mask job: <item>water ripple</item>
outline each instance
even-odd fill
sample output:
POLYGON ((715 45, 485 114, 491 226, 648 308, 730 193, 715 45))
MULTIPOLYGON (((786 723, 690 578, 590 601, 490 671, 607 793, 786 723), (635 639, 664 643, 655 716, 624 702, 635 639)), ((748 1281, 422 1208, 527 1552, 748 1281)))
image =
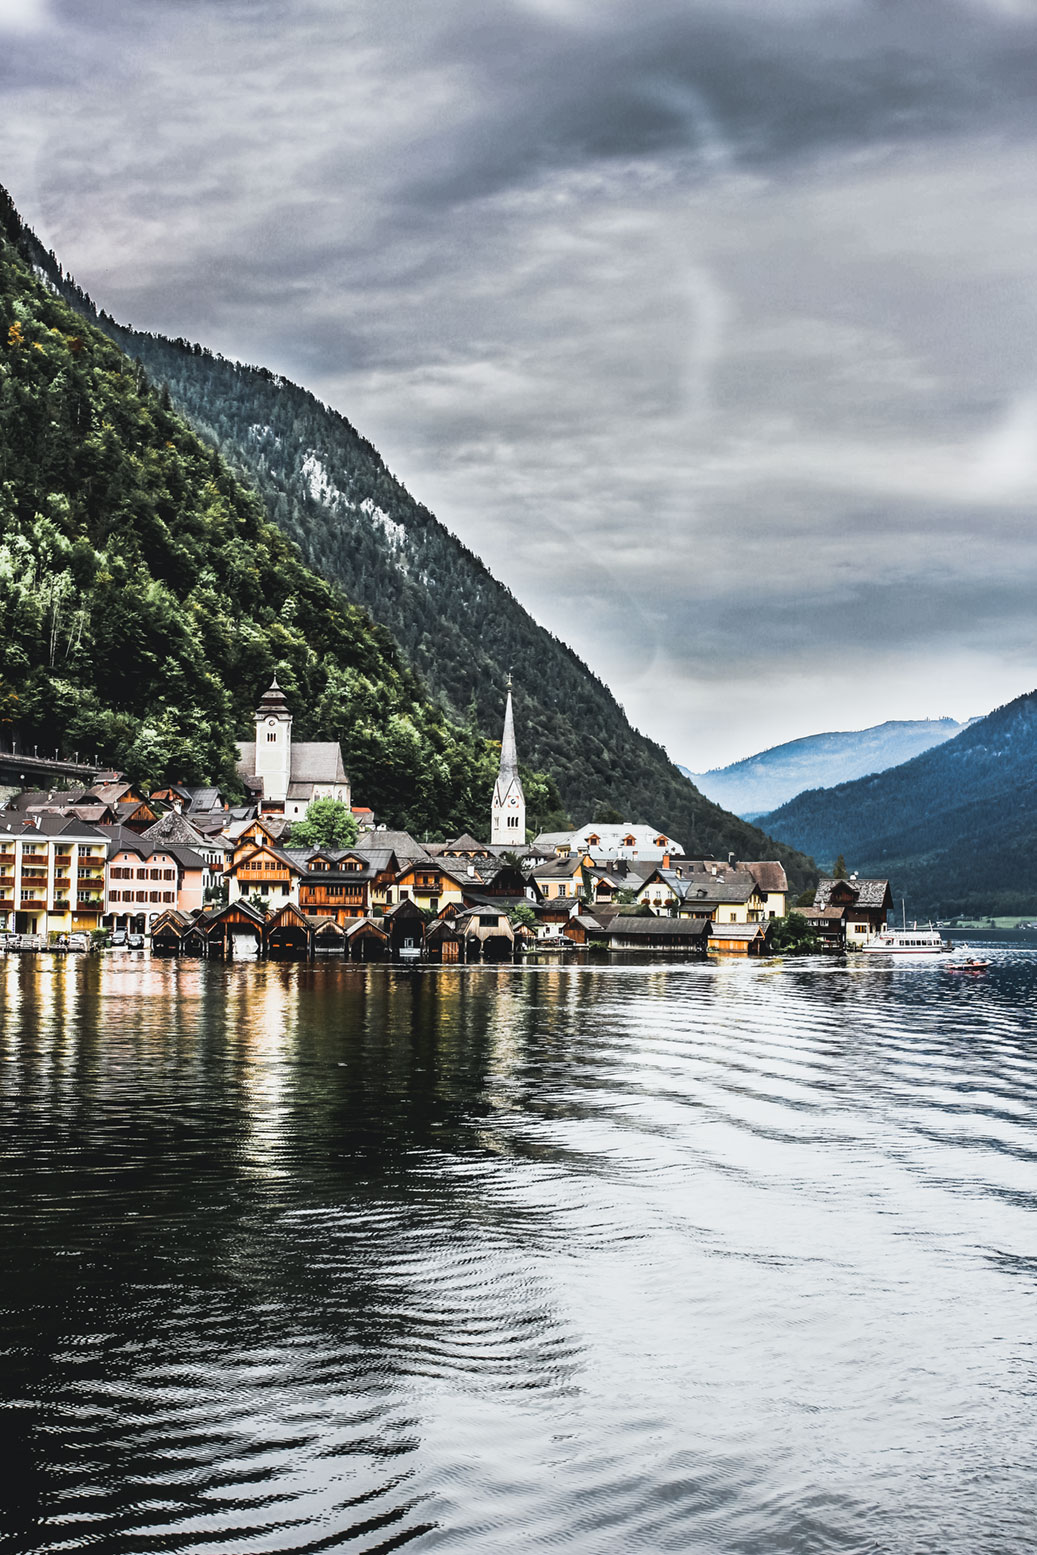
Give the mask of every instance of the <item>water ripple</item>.
POLYGON ((1011 1555, 1031 1548, 1035 1492, 1037 1112, 1035 956, 1013 948, 981 979, 950 978, 943 970, 817 962, 715 966, 657 963, 399 971, 377 967, 176 964, 125 958, 0 961, 0 1280, 3 1479, 0 1548, 21 1555, 95 1549, 105 1555, 397 1550, 717 1551, 727 1555, 1011 1555))

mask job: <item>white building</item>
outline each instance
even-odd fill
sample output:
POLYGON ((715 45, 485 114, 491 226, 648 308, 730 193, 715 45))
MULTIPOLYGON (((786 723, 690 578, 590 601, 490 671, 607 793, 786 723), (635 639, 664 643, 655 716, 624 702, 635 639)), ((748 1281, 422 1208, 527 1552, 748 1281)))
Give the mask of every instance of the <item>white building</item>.
POLYGON ((549 849, 561 857, 580 851, 599 861, 623 860, 661 862, 664 858, 683 856, 684 850, 680 843, 649 826, 639 825, 589 824, 577 830, 563 833, 541 833, 534 841, 533 846, 545 851, 549 849))
POLYGON ((332 798, 351 806, 351 786, 344 767, 340 744, 332 742, 292 742, 292 714, 275 677, 270 688, 261 699, 255 715, 255 741, 239 743, 238 772, 258 794, 261 813, 280 813, 290 820, 303 818, 309 804, 315 799, 332 798))
POLYGON ((518 770, 510 677, 509 678, 499 772, 495 783, 491 813, 491 845, 513 846, 520 850, 524 848, 526 837, 526 810, 524 794, 518 770))

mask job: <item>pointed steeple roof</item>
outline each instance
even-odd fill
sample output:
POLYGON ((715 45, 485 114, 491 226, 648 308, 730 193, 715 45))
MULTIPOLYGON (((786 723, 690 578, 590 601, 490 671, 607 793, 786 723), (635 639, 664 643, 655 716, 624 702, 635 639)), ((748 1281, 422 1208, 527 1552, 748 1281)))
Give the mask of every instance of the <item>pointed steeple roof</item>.
POLYGON ((507 697, 498 782, 502 790, 518 776, 518 765, 514 726, 511 684, 511 678, 509 674, 507 697))
POLYGON ((256 716, 261 717, 280 714, 289 714, 290 710, 283 692, 279 686, 275 674, 270 687, 261 698, 257 709, 256 716))

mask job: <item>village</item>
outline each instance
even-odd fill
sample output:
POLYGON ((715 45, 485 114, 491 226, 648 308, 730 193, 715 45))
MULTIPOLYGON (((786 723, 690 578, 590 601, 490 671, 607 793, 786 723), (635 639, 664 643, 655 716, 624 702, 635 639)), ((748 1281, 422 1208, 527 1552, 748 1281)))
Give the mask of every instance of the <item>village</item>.
MULTIPOLYGON (((7 949, 86 949, 96 943, 130 944, 161 954, 306 957, 329 952, 355 960, 428 960, 457 963, 581 949, 678 951, 700 956, 760 956, 771 952, 773 931, 790 910, 785 869, 775 860, 688 859, 680 842, 645 824, 596 824, 528 837, 510 685, 507 692, 499 771, 488 806, 489 841, 467 835, 426 843, 379 824, 373 811, 355 803, 338 744, 292 741, 293 713, 275 678, 256 707, 254 740, 239 745, 239 774, 248 798, 241 804, 216 789, 169 782, 146 793, 115 771, 100 772, 89 787, 17 791, 0 812, 0 945, 7 949), (344 846, 293 841, 314 804, 354 819, 356 840, 344 846)), ((837 951, 863 944, 884 926, 892 901, 888 880, 821 878, 812 902, 797 906, 818 948, 837 951)))

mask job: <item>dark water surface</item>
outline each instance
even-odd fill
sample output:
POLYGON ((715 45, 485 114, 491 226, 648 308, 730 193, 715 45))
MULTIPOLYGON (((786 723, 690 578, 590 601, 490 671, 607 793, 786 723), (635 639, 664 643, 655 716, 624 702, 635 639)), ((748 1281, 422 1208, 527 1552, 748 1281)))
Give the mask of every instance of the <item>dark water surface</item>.
POLYGON ((792 963, 408 970, 148 961, 138 956, 0 958, 0 1340, 3 1356, 0 1549, 19 1552, 514 1551, 555 1548, 579 1555, 636 1551, 1000 1555, 1037 1544, 1037 956, 1007 948, 982 977, 951 976, 941 967, 792 963))

